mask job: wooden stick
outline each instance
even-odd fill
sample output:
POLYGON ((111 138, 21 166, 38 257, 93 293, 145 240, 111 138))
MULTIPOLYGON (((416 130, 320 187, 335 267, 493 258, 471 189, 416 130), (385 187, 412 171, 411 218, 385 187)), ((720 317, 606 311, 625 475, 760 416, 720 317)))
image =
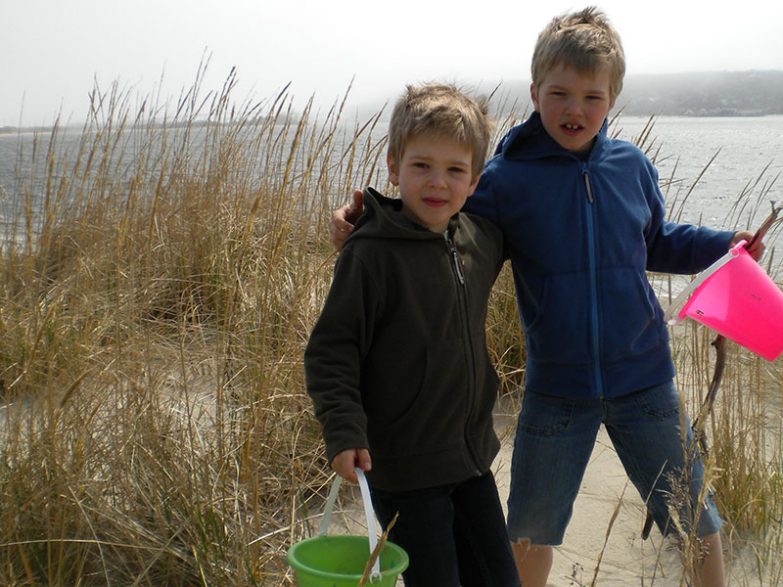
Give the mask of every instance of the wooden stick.
POLYGON ((371 554, 365 566, 363 574, 358 583, 358 587, 364 587, 370 578, 372 568, 388 538, 389 533, 396 523, 399 513, 397 512, 383 533, 371 554))

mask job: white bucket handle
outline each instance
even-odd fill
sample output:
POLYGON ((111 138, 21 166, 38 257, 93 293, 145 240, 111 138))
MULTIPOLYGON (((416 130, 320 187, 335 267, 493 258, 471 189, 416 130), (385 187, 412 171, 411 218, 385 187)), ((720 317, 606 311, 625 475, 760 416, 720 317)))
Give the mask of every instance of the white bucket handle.
POLYGON ((680 309, 690 297, 693 293, 704 281, 739 254, 739 249, 746 247, 746 240, 741 240, 724 255, 703 271, 696 276, 687 287, 680 292, 668 307, 664 314, 664 318, 665 322, 672 326, 678 324, 682 319, 677 315, 680 309))
MULTIPOLYGON (((375 549, 377 544, 376 526, 369 489, 364 473, 361 469, 357 468, 355 470, 360 488, 368 532, 369 542, 369 548, 370 556, 375 549)), ((343 479, 338 475, 336 475, 329 494, 324 510, 318 533, 318 536, 323 536, 327 534, 331 516, 343 479)), ((373 564, 370 578, 371 582, 375 582, 381 579, 380 566, 380 557, 377 557, 373 564)))

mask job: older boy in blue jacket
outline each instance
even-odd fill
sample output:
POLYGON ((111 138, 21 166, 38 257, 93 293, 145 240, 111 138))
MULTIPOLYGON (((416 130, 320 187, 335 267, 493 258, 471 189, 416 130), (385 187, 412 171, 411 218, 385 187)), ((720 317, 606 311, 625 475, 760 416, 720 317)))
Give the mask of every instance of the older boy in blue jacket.
POLYGON ((539 36, 533 56, 531 98, 536 110, 526 122, 512 129, 501 141, 466 209, 491 219, 501 228, 509 248, 519 306, 525 330, 527 355, 526 388, 515 440, 509 499, 508 528, 524 586, 545 585, 552 561, 552 547, 561 543, 600 424, 605 426, 629 477, 647 503, 661 532, 674 530, 669 508, 675 484, 689 487, 690 503, 678 504, 679 522, 686 530, 693 527, 706 548, 699 578, 702 585, 724 585, 719 516, 709 492, 702 492, 703 468, 697 454, 694 458, 688 417, 681 418, 678 394, 673 385, 674 370, 663 313, 646 275, 646 271, 691 274, 704 269, 736 242, 751 235, 667 222, 655 167, 635 145, 607 137, 607 115, 621 89, 625 66, 619 37, 600 11, 590 8, 554 19, 539 36))

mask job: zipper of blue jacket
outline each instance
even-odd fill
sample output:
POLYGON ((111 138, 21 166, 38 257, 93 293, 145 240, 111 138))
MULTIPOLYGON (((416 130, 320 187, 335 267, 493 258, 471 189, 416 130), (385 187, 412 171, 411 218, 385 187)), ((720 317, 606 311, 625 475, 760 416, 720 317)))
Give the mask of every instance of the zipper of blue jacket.
POLYGON ((597 271, 596 255, 595 226, 593 213, 595 202, 589 175, 587 162, 582 162, 582 173, 587 195, 586 209, 590 285, 591 297, 593 301, 591 308, 592 342, 594 355, 594 381, 599 397, 604 397, 601 370, 599 329, 598 308, 597 271))
POLYGON ((478 460, 470 443, 467 431, 467 426, 470 420, 471 408, 475 392, 474 386, 475 376, 475 359, 470 327, 465 278, 460 257, 452 238, 447 229, 444 236, 454 274, 458 282, 458 290, 462 311, 466 349, 468 356, 468 371, 470 395, 467 399, 467 412, 465 421, 466 427, 463 431, 467 449, 471 457, 476 474, 481 474, 476 465, 478 460))

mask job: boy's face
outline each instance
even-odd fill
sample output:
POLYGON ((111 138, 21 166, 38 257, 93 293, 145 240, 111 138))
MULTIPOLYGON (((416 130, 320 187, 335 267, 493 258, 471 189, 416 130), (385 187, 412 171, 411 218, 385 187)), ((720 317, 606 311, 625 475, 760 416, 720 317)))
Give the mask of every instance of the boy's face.
POLYGON ((396 163, 390 155, 387 160, 391 184, 398 186, 403 205, 403 212, 410 218, 419 224, 434 232, 441 232, 446 229, 449 219, 462 208, 466 200, 476 188, 479 177, 473 177, 472 168, 472 152, 469 148, 451 139, 437 136, 419 135, 410 138, 407 142, 401 160, 396 163))
POLYGON ((539 85, 531 84, 531 98, 536 110, 540 114, 543 125, 548 134, 562 147, 570 152, 581 153, 589 151, 613 103, 610 90, 610 76, 608 68, 604 67, 597 70, 595 74, 578 72, 571 67, 560 66, 547 73, 539 85))

